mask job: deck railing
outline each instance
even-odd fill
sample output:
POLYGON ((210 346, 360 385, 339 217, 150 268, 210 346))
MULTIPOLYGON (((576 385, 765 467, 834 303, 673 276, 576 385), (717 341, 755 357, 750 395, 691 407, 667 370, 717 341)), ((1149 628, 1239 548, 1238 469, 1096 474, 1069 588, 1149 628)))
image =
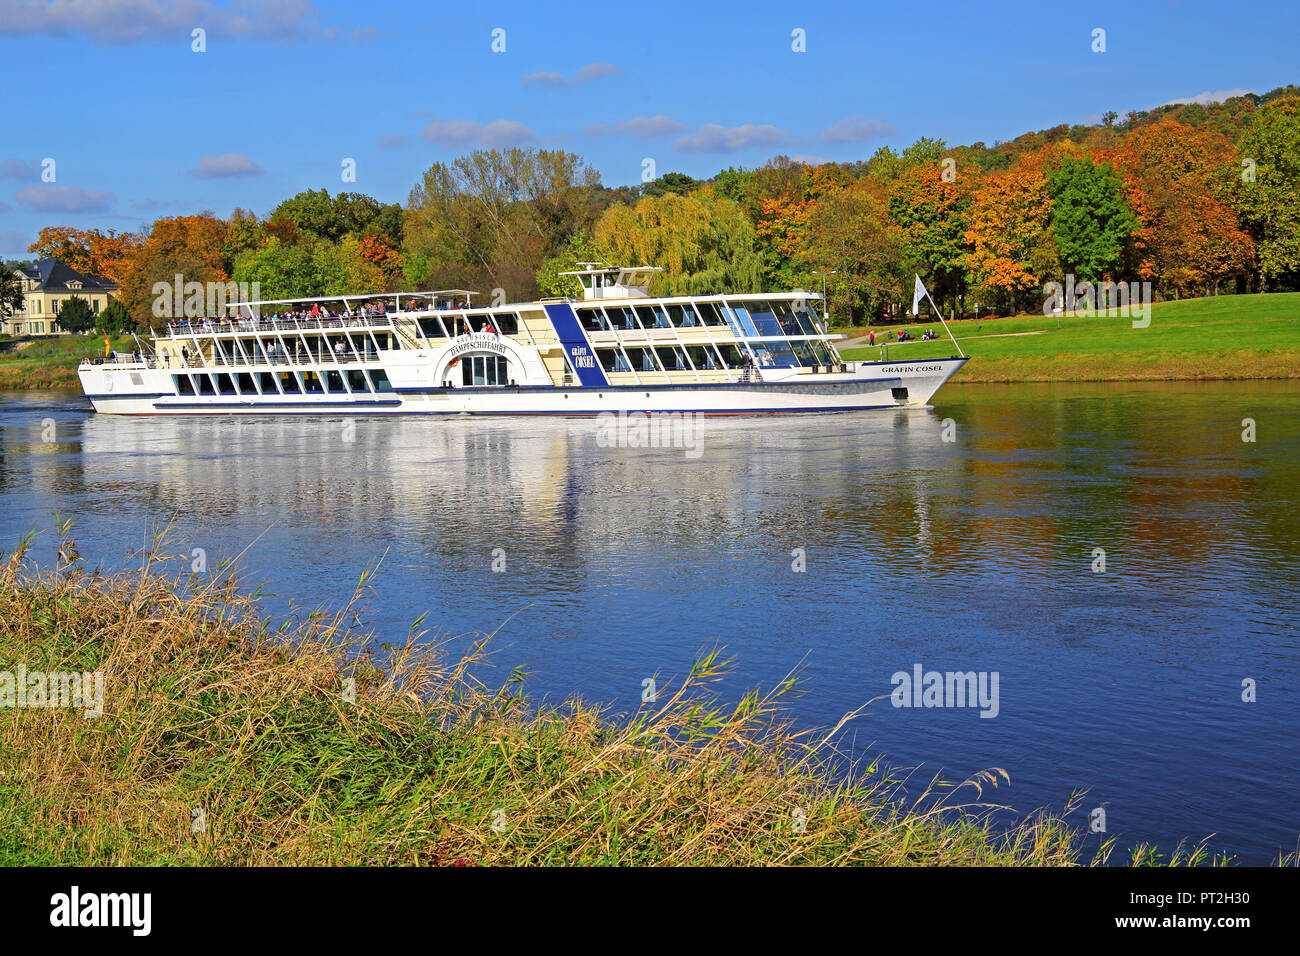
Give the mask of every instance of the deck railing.
POLYGON ((213 319, 176 320, 166 323, 164 330, 173 337, 190 337, 200 335, 237 332, 265 332, 381 328, 391 328, 394 322, 390 313, 369 313, 365 316, 327 317, 310 316, 304 317, 213 319))

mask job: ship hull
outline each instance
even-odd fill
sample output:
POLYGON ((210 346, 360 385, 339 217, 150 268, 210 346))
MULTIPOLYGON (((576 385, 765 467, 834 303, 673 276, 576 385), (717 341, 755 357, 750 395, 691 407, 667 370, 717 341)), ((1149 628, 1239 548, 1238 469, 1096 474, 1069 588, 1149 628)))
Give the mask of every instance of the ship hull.
POLYGON ((689 413, 711 415, 747 415, 845 411, 924 406, 967 359, 949 358, 907 363, 892 362, 856 363, 852 373, 791 376, 760 381, 707 384, 649 384, 630 386, 501 386, 474 388, 433 388, 421 385, 406 385, 395 375, 393 391, 366 394, 258 395, 177 395, 171 386, 172 378, 165 370, 137 367, 83 366, 79 371, 82 387, 97 413, 131 415, 367 415, 390 414, 527 416, 532 415, 587 416, 623 412, 689 413))

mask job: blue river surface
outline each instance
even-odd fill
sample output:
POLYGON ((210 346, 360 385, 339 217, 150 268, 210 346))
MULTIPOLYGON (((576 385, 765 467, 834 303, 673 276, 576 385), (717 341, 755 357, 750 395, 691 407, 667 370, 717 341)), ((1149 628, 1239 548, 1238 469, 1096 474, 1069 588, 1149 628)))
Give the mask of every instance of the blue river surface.
POLYGON ((156 525, 167 524, 176 550, 204 549, 210 566, 235 554, 249 587, 265 582, 267 613, 346 602, 363 570, 383 559, 363 621, 379 640, 400 644, 419 615, 456 650, 481 632, 497 631, 485 681, 502 683, 519 667, 533 700, 557 703, 572 695, 607 704, 612 719, 637 709, 647 677, 664 686, 682 678, 702 651, 719 644, 734 662, 712 690, 729 701, 798 672, 799 688, 782 710, 800 729, 826 728, 871 700, 838 741, 845 760, 883 763, 908 777, 907 793, 1000 767, 1011 779, 981 796, 1001 822, 1064 809, 1074 791, 1087 791, 1071 815, 1088 859, 1103 837, 1117 839, 1119 863, 1136 843, 1155 843, 1166 856, 1182 841, 1248 864, 1270 864, 1300 845, 1300 386, 1288 383, 1150 384, 948 386, 930 409, 704 420, 680 447, 628 447, 606 423, 581 419, 431 418, 126 418, 95 415, 80 396, 46 392, 0 396, 0 546, 8 552, 23 532, 38 529, 35 560, 52 564, 55 513, 76 518, 75 537, 86 564, 125 568, 156 525), (996 715, 993 706, 895 707, 893 675, 921 670, 997 675, 996 715), (1088 832, 1090 811, 1105 808, 1105 834, 1088 832))

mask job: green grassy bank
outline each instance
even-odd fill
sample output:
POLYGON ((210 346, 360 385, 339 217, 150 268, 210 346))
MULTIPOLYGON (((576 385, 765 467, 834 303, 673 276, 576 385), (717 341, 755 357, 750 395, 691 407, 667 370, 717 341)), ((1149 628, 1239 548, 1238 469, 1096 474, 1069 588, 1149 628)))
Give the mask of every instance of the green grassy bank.
MULTIPOLYGON (((80 335, 51 336, 19 341, 0 340, 0 390, 80 389, 76 369, 84 358, 103 358, 105 349, 102 333, 90 336, 80 335)), ((136 347, 134 340, 129 336, 110 337, 113 348, 121 352, 129 352, 136 347)))
MULTIPOLYGON (((1300 378, 1300 292, 1262 295, 1221 296, 1153 304, 1148 327, 1134 328, 1132 318, 1116 316, 1021 316, 1003 319, 964 320, 948 323, 965 353, 973 358, 952 381, 963 382, 1286 379, 1300 378)), ((938 322, 875 328, 878 344, 882 335, 904 327, 915 334, 932 327, 942 336, 939 340, 889 344, 888 359, 910 360, 951 355, 954 347, 938 322)), ((840 349, 847 359, 879 359, 886 356, 880 345, 867 347, 848 344, 840 349)), ((865 336, 870 329, 839 329, 855 339, 865 336)))
MULTIPOLYGON (((169 574, 156 550, 136 572, 104 576, 82 569, 65 525, 57 569, 42 572, 29 562, 27 541, 0 559, 0 688, 4 672, 98 671, 104 675, 102 716, 87 716, 81 708, 0 706, 0 863, 45 865, 278 864, 665 864, 1070 865, 1107 861, 1112 847, 1082 859, 1079 810, 1072 829, 1059 817, 1039 815, 1006 832, 992 829, 974 801, 990 799, 997 772, 945 792, 947 807, 925 811, 897 802, 897 783, 873 766, 848 782, 830 774, 823 760, 831 740, 794 734, 775 717, 779 698, 789 685, 724 706, 708 694, 723 665, 707 654, 683 680, 661 679, 658 701, 617 722, 580 701, 537 709, 515 694, 479 682, 482 650, 450 663, 418 635, 376 667, 355 621, 367 576, 347 608, 273 626, 223 568, 214 575, 169 574)), ((1203 852, 1175 853, 1170 861, 1143 847, 1133 862, 1206 862, 1203 852)))

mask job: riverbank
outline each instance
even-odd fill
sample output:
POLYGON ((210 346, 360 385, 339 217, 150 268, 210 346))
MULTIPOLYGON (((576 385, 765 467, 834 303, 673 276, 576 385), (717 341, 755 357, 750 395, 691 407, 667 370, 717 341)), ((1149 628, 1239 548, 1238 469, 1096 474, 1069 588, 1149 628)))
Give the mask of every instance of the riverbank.
MULTIPOLYGON (((661 681, 658 701, 617 723, 580 701, 535 710, 506 686, 498 691, 477 681, 478 657, 447 663, 423 640, 395 652, 381 672, 375 645, 353 624, 369 583, 364 574, 349 606, 277 627, 223 568, 210 575, 169 574, 157 553, 142 560, 143 571, 107 577, 85 571, 65 526, 56 573, 33 568, 23 541, 0 569, 0 696, 6 673, 92 672, 103 675, 102 707, 83 699, 81 708, 0 707, 0 863, 27 865, 305 865, 664 864, 1071 865, 1097 861, 1081 859, 1079 833, 1058 818, 1043 816, 1000 833, 979 813, 905 808, 893 800, 895 783, 873 769, 849 783, 836 782, 825 764, 827 740, 792 734, 776 716, 782 689, 727 707, 706 693, 723 668, 717 655, 706 656, 685 681, 661 681)), ((970 804, 981 798, 977 786, 946 792, 949 803, 970 804)), ((988 800, 997 777, 992 771, 977 782, 988 800)), ((1174 854, 1175 863, 1201 862, 1201 855, 1174 854)))
MULTIPOLYGON (((90 336, 82 335, 51 336, 18 341, 8 340, 0 342, 0 391, 65 390, 80 390, 76 369, 85 358, 103 358, 105 349, 102 333, 90 336)), ((128 352, 137 347, 131 335, 110 337, 112 347, 120 352, 128 352)))
MULTIPOLYGON (((970 383, 1140 381, 1189 381, 1300 378, 1300 293, 1278 293, 1265 295, 1223 296, 1153 304, 1148 326, 1135 328, 1131 316, 1024 316, 987 320, 970 319, 948 323, 965 353, 973 358, 953 379, 952 384, 970 383)), ((840 351, 848 360, 916 360, 953 355, 953 344, 939 322, 865 329, 838 329, 852 337, 840 351), (903 327, 917 336, 931 328, 941 337, 937 340, 894 343, 865 347, 859 342, 874 330, 877 341, 903 327)))

